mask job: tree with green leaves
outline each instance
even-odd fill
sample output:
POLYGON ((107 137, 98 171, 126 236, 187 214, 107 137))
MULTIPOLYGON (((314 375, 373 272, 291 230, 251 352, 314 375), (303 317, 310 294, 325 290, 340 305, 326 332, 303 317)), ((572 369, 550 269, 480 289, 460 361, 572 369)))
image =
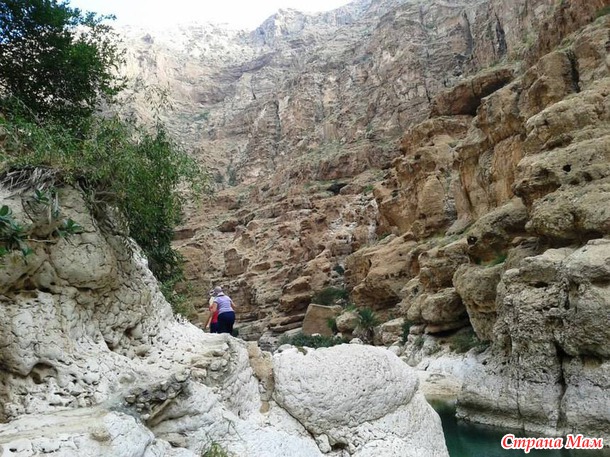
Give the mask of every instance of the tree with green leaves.
MULTIPOLYGON (((111 101, 124 85, 116 71, 122 60, 116 37, 111 27, 104 22, 108 17, 71 8, 67 0, 0 0, 0 129, 3 133, 0 149, 0 180, 7 175, 41 169, 52 170, 56 185, 69 184, 81 187, 100 226, 113 230, 110 215, 117 208, 126 223, 129 234, 141 247, 148 259, 151 270, 163 284, 167 299, 173 296, 173 287, 182 277, 181 256, 172 247, 175 226, 179 223, 182 213, 182 198, 176 188, 186 183, 197 192, 205 183, 205 176, 196 162, 172 140, 160 123, 153 126, 140 126, 133 120, 122 119, 118 114, 93 115, 103 101, 111 101)), ((24 249, 22 227, 14 224, 9 209, 0 208, 0 248, 7 250, 24 249)), ((58 234, 75 229, 73 225, 59 227, 58 234)))
POLYGON ((104 21, 112 17, 88 13, 69 6, 67 1, 47 0, 1 0, 0 5, 0 99, 6 110, 8 104, 15 111, 15 104, 19 104, 30 115, 37 119, 55 118, 68 124, 80 124, 94 112, 101 99, 111 99, 122 87, 122 80, 118 79, 115 71, 122 62, 122 56, 115 33, 104 21))

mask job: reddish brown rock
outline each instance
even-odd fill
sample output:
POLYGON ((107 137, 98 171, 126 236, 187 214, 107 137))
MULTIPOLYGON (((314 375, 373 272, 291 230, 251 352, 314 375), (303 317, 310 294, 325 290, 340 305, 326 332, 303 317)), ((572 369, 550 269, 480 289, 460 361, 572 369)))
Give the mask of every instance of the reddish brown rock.
POLYGON ((403 139, 401 149, 405 155, 394 161, 394 168, 380 186, 375 187, 375 197, 377 201, 381 218, 379 232, 397 230, 401 234, 411 232, 416 238, 423 238, 446 228, 456 220, 456 213, 452 186, 458 175, 452 171, 455 154, 454 148, 460 139, 466 134, 471 118, 467 116, 430 119, 412 128, 403 139))
POLYGON ((475 115, 482 99, 504 86, 512 80, 514 76, 514 72, 512 68, 500 68, 479 74, 478 74, 458 84, 449 90, 438 95, 432 100, 431 109, 431 116, 475 115))

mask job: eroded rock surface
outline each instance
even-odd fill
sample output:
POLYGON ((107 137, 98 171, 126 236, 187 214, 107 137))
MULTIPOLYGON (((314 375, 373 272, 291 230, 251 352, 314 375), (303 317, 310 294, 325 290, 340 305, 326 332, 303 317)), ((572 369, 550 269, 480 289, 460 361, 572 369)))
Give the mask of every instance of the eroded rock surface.
MULTIPOLYGON (((300 367, 287 363, 289 352, 273 357, 257 348, 227 335, 206 334, 187 321, 175 319, 137 247, 121 234, 99 230, 96 220, 89 215, 80 192, 70 188, 61 188, 58 195, 63 217, 70 218, 83 226, 83 233, 62 238, 50 233, 30 240, 35 251, 24 259, 20 252, 5 255, 1 277, 0 359, 3 369, 0 379, 1 418, 0 447, 3 455, 26 457, 49 453, 60 456, 200 456, 216 443, 232 455, 273 456, 370 455, 371 449, 383 449, 383 455, 402 456, 405 449, 420 449, 424 454, 447 455, 438 416, 422 401, 413 372, 389 351, 360 346, 313 351, 300 367), (334 398, 334 416, 306 417, 288 398, 301 396, 291 379, 307 378, 319 369, 329 401, 334 398), (343 386, 376 392, 374 399, 382 397, 378 375, 404 394, 390 397, 386 409, 356 402, 341 403, 343 386), (365 374, 361 353, 368 361, 376 360, 376 371, 365 374), (338 418, 347 411, 358 419, 345 423, 338 418), (369 421, 376 423, 379 432, 364 432, 369 421), (327 370, 340 360, 346 370, 327 370), (401 428, 397 433, 389 425, 400 418, 401 428), (427 434, 420 437, 410 427, 424 428, 427 434), (313 439, 312 429, 325 431, 313 439), (342 376, 350 377, 342 387, 342 376)), ((32 221, 20 208, 29 190, 2 190, 2 204, 14 208, 13 217, 29 228, 32 221)))
POLYGON ((357 456, 371 456, 375 455, 396 456, 446 455, 446 447, 435 431, 440 427, 440 420, 417 389, 418 379, 414 371, 387 349, 349 344, 302 353, 295 348, 274 355, 274 374, 276 383, 275 400, 293 417, 300 421, 318 442, 327 443, 327 450, 342 448, 357 456), (340 379, 339 392, 329 389, 330 383, 340 379), (361 375, 365 371, 371 373, 371 379, 366 379, 361 375), (323 373, 313 369, 317 366, 325 366, 323 373))
POLYGON ((543 55, 502 87, 481 98, 473 117, 465 116, 465 107, 477 100, 469 89, 457 87, 437 99, 439 108, 458 97, 463 97, 454 117, 434 117, 410 129, 403 140, 403 156, 393 162, 394 167, 375 190, 382 225, 395 234, 391 241, 357 251, 346 259, 346 274, 358 302, 371 305, 361 297, 374 296, 378 283, 400 300, 400 311, 411 328, 410 342, 424 333, 444 333, 463 326, 472 326, 479 339, 492 344, 483 361, 466 372, 458 410, 463 418, 546 433, 567 433, 582 429, 598 436, 609 437, 607 365, 607 329, 609 304, 604 269, 610 258, 607 246, 610 230, 607 192, 608 88, 607 40, 610 21, 604 16, 565 38, 564 45, 543 55), (395 274, 374 275, 376 264, 395 274), (435 191, 425 185, 431 176, 435 181, 435 191), (421 203, 422 195, 429 199, 436 197, 435 203, 421 203), (587 413, 576 405, 579 394, 587 413))

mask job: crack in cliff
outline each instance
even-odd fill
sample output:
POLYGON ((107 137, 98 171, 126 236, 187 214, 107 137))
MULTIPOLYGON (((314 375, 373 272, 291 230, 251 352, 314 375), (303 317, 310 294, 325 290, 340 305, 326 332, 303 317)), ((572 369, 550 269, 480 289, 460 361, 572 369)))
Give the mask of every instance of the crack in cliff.
POLYGON ((497 13, 495 13, 496 22, 495 27, 496 37, 498 41, 498 47, 497 49, 498 53, 498 57, 500 58, 506 55, 507 51, 507 45, 505 36, 505 32, 503 28, 497 13))
POLYGON ((568 357, 565 352, 557 342, 554 343, 559 365, 559 378, 557 383, 560 385, 561 391, 559 396, 558 407, 558 416, 556 426, 557 430, 563 430, 568 426, 568 421, 565 410, 563 406, 563 401, 567 391, 567 383, 565 378, 564 369, 564 364, 568 357))
POLYGON ((577 58, 575 54, 572 50, 567 50, 566 55, 570 62, 571 80, 572 89, 573 89, 575 93, 579 93, 581 91, 580 84, 580 77, 579 66, 577 58))
POLYGON ((472 55, 474 47, 474 39, 472 33, 472 27, 465 10, 463 11, 462 16, 464 20, 465 24, 465 35, 467 50, 467 57, 473 56, 472 55))

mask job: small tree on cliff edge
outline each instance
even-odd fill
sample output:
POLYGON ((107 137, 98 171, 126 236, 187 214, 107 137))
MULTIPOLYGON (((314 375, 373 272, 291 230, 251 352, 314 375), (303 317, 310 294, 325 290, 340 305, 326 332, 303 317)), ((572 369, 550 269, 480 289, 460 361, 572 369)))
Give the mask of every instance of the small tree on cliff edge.
POLYGON ((116 36, 109 25, 103 24, 104 20, 112 17, 83 12, 76 8, 70 8, 67 1, 47 0, 1 0, 0 5, 0 99, 6 110, 15 111, 15 102, 25 108, 25 112, 37 119, 53 118, 68 125, 81 124, 94 112, 101 99, 111 99, 123 87, 123 81, 117 78, 114 72, 122 60, 122 55, 117 46, 116 36))

